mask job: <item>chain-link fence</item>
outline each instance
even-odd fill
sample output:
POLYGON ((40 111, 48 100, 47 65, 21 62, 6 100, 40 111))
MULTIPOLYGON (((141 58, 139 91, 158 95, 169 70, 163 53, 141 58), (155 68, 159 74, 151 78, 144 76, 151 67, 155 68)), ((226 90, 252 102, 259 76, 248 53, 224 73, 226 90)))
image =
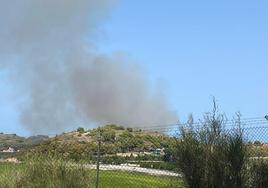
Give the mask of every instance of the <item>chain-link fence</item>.
MULTIPOLYGON (((174 138, 176 140, 174 150, 169 151, 160 149, 155 155, 160 157, 153 157, 149 159, 139 157, 139 155, 153 155, 152 153, 138 152, 128 152, 117 154, 122 158, 128 159, 121 162, 115 161, 114 156, 109 155, 98 149, 95 157, 98 159, 90 163, 78 163, 51 158, 47 156, 33 159, 19 163, 10 159, 10 164, 3 160, 0 166, 0 187, 6 188, 31 187, 62 187, 118 188, 175 188, 186 187, 187 183, 187 178, 182 169, 184 164, 186 166, 192 165, 187 163, 183 164, 177 161, 179 157, 183 157, 180 153, 186 152, 180 145, 184 141, 181 135, 174 138), (171 151, 169 160, 163 160, 164 155, 171 151)), ((242 145, 239 145, 238 140, 228 140, 232 142, 223 141, 223 145, 210 147, 208 152, 213 154, 211 160, 218 160, 216 163, 208 163, 220 167, 225 167, 221 172, 226 177, 226 168, 230 174, 229 166, 239 162, 244 157, 239 170, 244 172, 238 175, 234 174, 228 175, 233 177, 244 176, 240 179, 247 182, 241 187, 267 187, 268 185, 268 147, 268 122, 265 120, 258 120, 250 121, 248 120, 240 130, 242 133, 242 145), (243 146, 246 150, 245 156, 241 156, 241 148, 235 148, 243 146), (220 150, 224 151, 224 144, 230 144, 230 148, 226 147, 228 153, 220 152, 220 150), (222 158, 212 158, 220 155, 226 155, 222 158), (231 156, 231 151, 235 154, 231 156)), ((196 149, 193 154, 200 163, 204 162, 208 156, 198 153, 200 148, 196 149)), ((228 135, 235 135, 232 133, 236 133, 237 129, 227 129, 228 135)), ((199 165, 197 164, 192 170, 196 172, 199 165)), ((101 139, 98 143, 100 148, 102 144, 101 139)), ((207 174, 214 173, 218 173, 214 171, 207 174)), ((189 163, 189 160, 184 161, 189 163)), ((166 132, 170 133, 170 130, 166 132)), ((238 185, 233 187, 239 187, 238 185)))
POLYGON ((233 121, 229 122, 225 120, 223 116, 209 116, 200 126, 191 124, 183 127, 180 131, 179 140, 177 146, 177 158, 178 166, 182 171, 183 178, 188 187, 224 187, 238 187, 261 188, 268 187, 268 159, 267 155, 268 149, 267 145, 268 141, 268 121, 263 118, 241 120, 239 117, 233 121))
MULTIPOLYGON (((102 143, 102 138, 101 134, 98 134, 97 137, 98 144, 97 148, 97 156, 96 165, 87 165, 87 167, 92 169, 96 169, 96 188, 101 187, 108 187, 112 188, 123 187, 133 188, 137 187, 146 188, 154 188, 182 187, 182 183, 180 180, 181 175, 178 172, 175 167, 167 169, 168 168, 158 164, 165 164, 164 161, 150 160, 140 160, 140 156, 146 155, 144 152, 133 152, 117 153, 116 157, 107 155, 107 153, 100 151, 102 143), (121 158, 125 158, 128 160, 119 161, 115 161, 121 158), (115 160, 106 160, 112 157, 115 160)), ((147 155, 158 155, 158 159, 163 157, 159 157, 162 149, 160 149, 159 153, 147 153, 147 155)), ((162 154, 163 156, 164 150, 162 154)))
MULTIPOLYGON (((73 187, 82 188, 88 187, 89 188, 97 188, 97 176, 96 165, 83 164, 75 164, 49 160, 49 162, 38 159, 40 160, 20 164, 8 163, 0 163, 0 188, 17 188, 21 187, 26 188, 40 187, 41 188, 45 187, 50 188, 50 187, 69 188, 73 187)), ((99 181, 98 187, 103 188, 155 188, 182 187, 182 183, 179 178, 177 173, 163 170, 157 170, 125 165, 104 165, 100 164, 99 181)))
MULTIPOLYGON (((177 147, 180 143, 182 138, 175 126, 161 128, 159 126, 157 131, 161 131, 172 136, 177 141, 173 153, 172 161, 165 162, 158 160, 135 160, 135 158, 139 158, 139 155, 144 155, 144 152, 137 152, 121 153, 119 154, 130 159, 124 162, 126 163, 112 164, 115 162, 111 161, 107 162, 106 157, 108 153, 102 152, 100 156, 100 187, 184 187, 188 186, 184 183, 185 177, 176 158, 178 153, 176 153, 181 151, 177 147), (105 182, 105 184, 101 183, 105 182)), ((241 167, 245 176, 250 182, 247 182, 239 186, 242 187, 246 186, 251 187, 266 187, 267 184, 259 186, 261 185, 252 182, 259 178, 257 181, 265 181, 264 177, 268 176, 268 167, 266 170, 266 158, 268 162, 268 122, 264 119, 248 119, 244 120, 238 120, 241 127, 230 128, 236 124, 236 122, 225 123, 225 129, 227 135, 234 135, 238 133, 242 136, 241 144, 245 147, 245 154, 243 163, 241 167), (255 174, 260 170, 261 167, 262 172, 258 172, 263 174, 255 174), (256 176, 255 179, 251 176, 256 176)), ((235 151, 239 145, 235 145, 237 140, 231 140, 233 145, 230 149, 234 150, 234 156, 227 156, 232 163, 239 162, 238 156, 240 153, 235 151)), ((197 157, 200 153, 196 153, 197 157)), ((226 163, 226 165, 230 165, 230 163, 226 163)), ((217 161, 220 163, 223 161, 217 161)), ((235 187, 239 187, 237 184, 235 187)), ((161 148, 159 152, 161 153, 161 148)))

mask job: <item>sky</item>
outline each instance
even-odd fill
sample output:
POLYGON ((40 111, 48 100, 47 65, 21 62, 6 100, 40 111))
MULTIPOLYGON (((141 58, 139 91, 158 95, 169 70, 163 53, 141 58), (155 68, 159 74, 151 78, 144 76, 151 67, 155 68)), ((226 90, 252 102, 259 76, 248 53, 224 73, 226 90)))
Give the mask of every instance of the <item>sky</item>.
MULTIPOLYGON (((140 65, 149 79, 151 88, 160 83, 171 107, 178 115, 181 121, 185 121, 189 113, 193 113, 195 118, 199 118, 212 107, 212 99, 215 95, 220 107, 229 117, 240 111, 244 118, 261 117, 268 113, 268 87, 267 83, 268 59, 268 26, 267 22, 268 14, 268 2, 241 0, 233 1, 229 0, 223 1, 205 1, 149 0, 124 0, 116 2, 109 16, 101 26, 103 34, 96 44, 99 51, 104 54, 125 53, 129 55, 133 61, 140 65)), ((16 89, 9 80, 6 72, 0 71, 0 132, 15 133, 22 135, 30 135, 27 131, 23 129, 18 119, 18 111, 14 97, 16 89)))

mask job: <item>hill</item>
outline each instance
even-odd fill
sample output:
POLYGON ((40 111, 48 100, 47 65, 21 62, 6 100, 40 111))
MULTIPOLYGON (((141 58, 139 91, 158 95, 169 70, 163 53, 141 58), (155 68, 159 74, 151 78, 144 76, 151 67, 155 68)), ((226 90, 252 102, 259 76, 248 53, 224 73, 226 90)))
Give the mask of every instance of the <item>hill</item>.
POLYGON ((149 155, 151 154, 160 155, 160 153, 155 153, 156 150, 166 151, 174 144, 174 140, 166 135, 161 134, 157 132, 148 131, 144 131, 140 129, 125 128, 121 126, 115 125, 107 125, 99 129, 94 129, 85 131, 83 128, 79 128, 75 131, 58 135, 43 142, 34 147, 31 151, 33 153, 47 154, 58 155, 75 160, 86 159, 94 160, 96 155, 97 143, 97 136, 99 132, 101 136, 101 154, 104 156, 119 156, 119 154, 125 153, 139 155, 144 156, 145 154, 149 155))
POLYGON ((42 135, 32 136, 27 138, 19 136, 15 134, 8 134, 0 133, 0 160, 3 159, 22 156, 20 154, 25 152, 20 152, 23 151, 28 150, 36 145, 37 145, 44 141, 49 139, 49 137, 47 136, 42 135))
POLYGON ((32 136, 27 138, 19 136, 15 134, 8 134, 0 133, 0 151, 1 151, 10 147, 14 148, 15 150, 19 150, 33 146, 38 144, 45 140, 49 139, 49 137, 47 136, 42 135, 32 136))

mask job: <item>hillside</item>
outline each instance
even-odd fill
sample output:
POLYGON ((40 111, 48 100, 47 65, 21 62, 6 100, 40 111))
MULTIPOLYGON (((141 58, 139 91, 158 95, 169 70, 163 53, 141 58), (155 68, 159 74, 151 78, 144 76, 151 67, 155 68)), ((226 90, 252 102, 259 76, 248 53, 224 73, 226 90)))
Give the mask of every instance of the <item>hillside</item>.
POLYGON ((27 138, 19 136, 15 134, 8 134, 0 133, 0 151, 1 151, 10 147, 14 148, 15 150, 19 150, 33 146, 40 143, 41 142, 48 139, 50 137, 42 135, 32 136, 27 138))
POLYGON ((64 157, 73 159, 77 160, 82 159, 93 159, 96 154, 97 144, 97 133, 100 132, 101 134, 101 154, 104 156, 115 156, 121 153, 131 153, 129 152, 138 153, 153 153, 157 149, 167 150, 173 144, 174 140, 167 136, 156 132, 144 131, 139 129, 125 128, 121 126, 113 125, 108 125, 98 129, 94 129, 85 131, 83 128, 80 128, 76 131, 61 134, 46 141, 41 143, 32 149, 31 151, 35 153, 60 155, 64 157))

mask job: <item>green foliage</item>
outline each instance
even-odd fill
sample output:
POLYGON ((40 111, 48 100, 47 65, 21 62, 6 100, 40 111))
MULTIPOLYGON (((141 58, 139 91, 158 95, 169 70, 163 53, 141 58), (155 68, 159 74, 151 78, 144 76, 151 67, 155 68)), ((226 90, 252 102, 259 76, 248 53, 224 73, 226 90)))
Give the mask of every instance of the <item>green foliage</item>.
POLYGON ((97 128, 90 130, 90 134, 89 135, 93 137, 96 137, 97 133, 105 134, 107 132, 112 131, 116 133, 117 132, 123 131, 126 129, 122 126, 120 126, 112 124, 110 125, 106 125, 102 127, 98 128, 97 128))
POLYGON ((120 136, 119 134, 118 141, 119 142, 118 145, 119 147, 122 152, 126 152, 135 150, 136 149, 137 151, 140 146, 141 148, 143 144, 143 140, 139 137, 136 137, 131 133, 128 131, 124 131, 120 136))
POLYGON ((177 179, 177 177, 154 176, 141 173, 137 173, 131 172, 133 173, 114 171, 116 172, 108 171, 104 171, 101 173, 100 180, 100 187, 103 188, 185 188, 185 187, 182 181, 177 179))
POLYGON ((11 147, 15 149, 16 150, 21 150, 26 149, 28 148, 36 145, 43 141, 48 139, 48 136, 39 135, 37 136, 32 136, 28 138, 18 136, 15 134, 6 134, 2 133, 1 135, 0 133, 0 150, 6 149, 9 147, 11 147))
POLYGON ((204 186, 203 177, 202 177, 205 172, 204 165, 205 167, 205 160, 203 159, 206 159, 204 148, 202 147, 202 143, 200 143, 198 137, 194 134, 192 132, 188 132, 185 128, 181 130, 182 138, 183 140, 178 142, 177 150, 176 155, 176 160, 178 164, 179 167, 183 173, 185 178, 185 180, 188 184, 190 188, 192 188, 196 187, 196 188, 200 187, 200 188, 204 186))
POLYGON ((0 187, 13 188, 56 188, 72 188, 76 187, 83 188, 88 188, 90 184, 90 179, 89 175, 87 171, 83 166, 78 164, 74 165, 62 160, 49 157, 46 158, 42 157, 34 157, 21 166, 23 167, 15 170, 7 172, 6 170, 1 174, 0 181, 0 187), (10 179, 5 179, 4 175, 12 177, 10 179), (16 178, 11 179, 13 177, 16 178))
MULTIPOLYGON (((64 164, 62 165, 55 164, 55 168, 49 165, 43 166, 36 161, 33 162, 39 164, 34 166, 39 169, 34 169, 34 167, 26 166, 30 163, 20 164, 0 164, 0 188, 62 188, 64 187, 81 188, 85 187, 90 188, 95 188, 96 177, 95 176, 96 173, 95 170, 89 170, 82 167, 82 171, 72 163, 70 163, 74 166, 69 167, 67 162, 61 161, 57 163, 64 164), (65 183, 61 182, 64 178, 68 178, 65 183), (23 174, 26 172, 30 173, 27 175, 23 174), (84 172, 86 173, 86 177, 84 179, 84 172), (32 183, 38 181, 36 185, 32 183), (38 174, 33 174, 34 171, 38 174), (48 169, 49 166, 52 169, 48 169), (49 180, 46 179, 49 177, 49 180), (47 182, 43 181, 47 180, 47 182)), ((100 187, 103 188, 168 188, 184 188, 183 182, 176 177, 154 176, 142 173, 131 173, 127 172, 115 171, 101 171, 100 176, 100 187)))
POLYGON ((133 128, 127 128, 127 131, 132 132, 133 132, 133 128))
POLYGON ((77 127, 77 132, 81 133, 79 134, 85 133, 85 129, 83 127, 79 127, 78 129, 77 127))
POLYGON ((119 152, 119 148, 114 144, 108 144, 105 143, 101 144, 100 150, 101 148, 101 153, 104 153, 109 155, 113 154, 117 154, 115 153, 119 152))
POLYGON ((224 115, 218 113, 216 105, 214 104, 213 113, 205 115, 201 127, 194 128, 192 122, 186 126, 181 127, 181 138, 177 141, 176 158, 177 163, 184 175, 185 180, 190 188, 204 188, 208 187, 213 188, 222 187, 220 188, 239 187, 245 187, 246 177, 246 163, 248 158, 246 142, 244 141, 243 134, 240 124, 240 116, 235 121, 235 129, 230 132, 224 129, 226 120, 224 115))
POLYGON ((37 146, 31 150, 26 153, 22 158, 23 161, 26 157, 31 157, 36 155, 45 156, 49 155, 50 156, 73 160, 75 161, 79 161, 84 160, 82 161, 87 161, 91 160, 93 156, 96 151, 97 146, 96 143, 78 143, 74 142, 68 143, 63 143, 59 144, 58 138, 53 138, 55 139, 49 140, 37 146))
POLYGON ((138 163, 136 163, 140 165, 140 167, 147 168, 157 169, 162 170, 168 170, 173 171, 177 169, 176 165, 175 163, 163 162, 152 162, 142 161, 138 163))
POLYGON ((139 161, 162 161, 162 156, 154 155, 141 155, 137 157, 136 160, 139 161))
POLYGON ((115 130, 125 130, 125 128, 123 126, 112 124, 104 126, 107 128, 109 128, 115 130))
POLYGON ((249 153, 250 157, 268 157, 268 146, 256 145, 250 145, 248 146, 249 150, 249 153))
POLYGON ((258 161, 254 161, 251 168, 250 181, 251 179, 251 187, 256 188, 264 188, 268 187, 268 162, 266 161, 260 160, 258 161))
POLYGON ((116 136, 116 132, 114 130, 110 129, 109 129, 105 131, 103 131, 101 135, 104 142, 110 142, 114 143, 115 141, 116 136))
MULTIPOLYGON (((166 161, 169 162, 172 158, 171 148, 174 148, 174 139, 168 137, 157 133, 152 132, 129 130, 126 129, 121 126, 113 125, 108 125, 103 127, 97 128, 89 131, 85 134, 74 132, 62 134, 48 140, 36 146, 27 153, 34 154, 42 154, 55 156, 60 157, 64 159, 69 159, 77 161, 85 161, 92 162, 95 158, 97 146, 97 133, 100 133, 101 137, 101 146, 100 148, 102 156, 103 157, 116 155, 117 153, 132 152, 151 152, 158 148, 162 149, 163 148, 167 149, 166 161)), ((143 157, 130 159, 133 160, 155 160, 156 157, 152 157, 151 154, 143 157)), ((157 157, 157 160, 163 160, 163 157, 157 157)))
POLYGON ((111 164, 118 165, 122 164, 127 163, 127 159, 129 158, 117 156, 104 156, 101 158, 101 162, 104 164, 111 164))

